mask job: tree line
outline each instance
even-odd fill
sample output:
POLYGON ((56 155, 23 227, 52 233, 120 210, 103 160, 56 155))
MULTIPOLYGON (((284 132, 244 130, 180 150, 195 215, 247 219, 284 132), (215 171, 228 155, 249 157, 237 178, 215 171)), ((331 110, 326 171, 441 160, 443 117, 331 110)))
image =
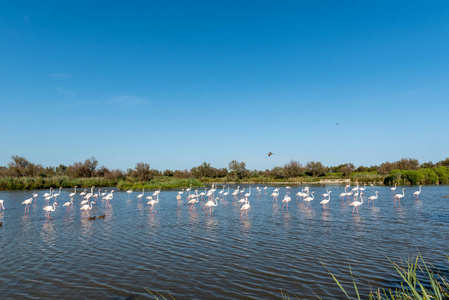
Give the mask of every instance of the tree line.
POLYGON ((13 156, 7 166, 0 167, 0 177, 35 177, 48 178, 56 176, 67 176, 71 178, 102 178, 109 180, 129 179, 143 181, 150 181, 156 176, 162 176, 186 179, 192 178, 197 179, 226 179, 226 181, 253 180, 261 179, 284 180, 302 177, 323 178, 349 178, 354 181, 365 182, 382 181, 386 184, 392 184, 396 183, 403 184, 449 184, 449 157, 436 163, 428 162, 421 164, 416 159, 408 158, 403 158, 395 162, 385 162, 380 165, 355 167, 352 163, 347 163, 329 167, 325 166, 321 162, 311 161, 304 165, 297 161, 292 160, 282 166, 277 166, 271 169, 261 170, 253 170, 247 169, 245 162, 230 161, 227 168, 216 168, 205 162, 188 170, 167 170, 161 171, 150 168, 150 164, 142 162, 137 163, 133 169, 122 170, 118 169, 110 169, 104 166, 100 166, 94 156, 82 162, 77 162, 68 166, 63 165, 44 167, 39 164, 35 164, 23 157, 13 156))

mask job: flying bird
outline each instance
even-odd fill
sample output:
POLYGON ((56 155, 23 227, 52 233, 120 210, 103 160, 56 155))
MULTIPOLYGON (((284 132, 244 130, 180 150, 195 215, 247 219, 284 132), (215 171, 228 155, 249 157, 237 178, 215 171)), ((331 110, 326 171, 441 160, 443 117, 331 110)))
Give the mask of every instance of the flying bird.
POLYGON ((275 153, 269 152, 268 155, 269 157, 275 153))
POLYGON ((336 123, 336 125, 339 125, 339 123, 336 123))

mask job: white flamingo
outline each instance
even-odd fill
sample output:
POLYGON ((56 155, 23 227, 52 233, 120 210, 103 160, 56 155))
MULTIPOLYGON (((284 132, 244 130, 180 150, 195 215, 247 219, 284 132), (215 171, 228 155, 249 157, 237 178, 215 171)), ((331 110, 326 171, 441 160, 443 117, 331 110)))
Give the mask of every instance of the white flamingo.
POLYGON ((218 204, 217 200, 219 200, 219 199, 217 196, 215 199, 215 202, 211 200, 208 201, 203 208, 206 213, 207 216, 206 206, 207 207, 209 207, 210 213, 210 217, 211 215, 211 207, 213 206, 217 206, 218 204))
POLYGON ((369 207, 369 202, 372 201, 374 207, 374 200, 378 199, 378 191, 375 191, 375 196, 370 196, 368 199, 368 205, 369 207))
POLYGON ((395 205, 396 207, 396 200, 398 200, 399 201, 399 205, 400 205, 400 199, 404 197, 405 195, 405 188, 402 189, 402 194, 396 194, 394 197, 395 205))
POLYGON ((74 192, 69 194, 69 197, 73 198, 74 195, 75 197, 76 193, 76 188, 79 186, 75 186, 74 188, 74 192))
POLYGON ((360 195, 361 201, 355 201, 350 204, 350 206, 354 206, 354 208, 352 212, 353 214, 355 209, 357 210, 357 214, 359 213, 358 210, 358 205, 359 207, 362 203, 363 205, 363 198, 361 194, 360 195))
POLYGON ((5 210, 4 204, 4 200, 1 200, 0 198, 0 212, 2 209, 5 210))
POLYGON ((326 195, 328 195, 328 199, 324 199, 319 203, 322 204, 323 204, 323 209, 326 209, 326 207, 325 207, 328 202, 329 204, 330 199, 330 195, 331 191, 326 195))
POLYGON ((421 193, 421 189, 422 185, 419 186, 419 191, 415 191, 413 194, 416 198, 417 200, 420 193, 421 193))
POLYGON ((81 207, 80 210, 84 210, 83 211, 82 217, 83 216, 87 213, 88 218, 90 216, 88 211, 92 209, 93 201, 92 203, 91 201, 90 206, 87 204, 81 207))
POLYGON ((313 195, 315 192, 316 191, 312 191, 311 194, 311 196, 309 196, 305 198, 304 199, 305 203, 306 201, 309 206, 310 206, 310 201, 314 200, 314 195, 313 195))
POLYGON ((395 183, 394 187, 390 188, 392 194, 396 191, 396 187, 397 183, 395 183))
POLYGON ((244 195, 245 198, 249 198, 251 194, 251 185, 249 188, 249 192, 244 195))
POLYGON ((66 207, 66 213, 68 214, 70 210, 70 206, 74 205, 73 204, 73 198, 71 198, 71 200, 63 204, 64 207, 66 207))
POLYGON ((154 212, 159 213, 153 209, 154 204, 158 203, 158 200, 159 202, 158 196, 156 200, 152 199, 152 198, 150 195, 149 197, 145 197, 149 200, 147 204, 150 205, 151 205, 151 212, 154 212))
POLYGON ((49 214, 51 213, 49 212, 54 212, 56 207, 57 204, 58 206, 57 202, 54 202, 52 206, 46 206, 42 209, 46 211, 46 212, 45 216, 49 219, 52 219, 49 214))
POLYGON ((281 201, 284 202, 283 206, 282 207, 283 209, 286 204, 287 206, 287 212, 288 210, 288 203, 292 200, 290 199, 292 198, 287 195, 285 195, 283 200, 281 201))
POLYGON ((247 218, 247 213, 250 208, 250 204, 248 200, 246 198, 246 201, 244 205, 240 208, 241 212, 241 216, 243 216, 244 211, 245 213, 247 218))
POLYGON ((30 198, 25 200, 21 203, 24 204, 25 204, 25 213, 27 213, 27 209, 29 213, 29 205, 32 203, 33 199, 34 198, 30 198))
POLYGON ((139 194, 137 197, 138 201, 141 202, 142 200, 143 195, 144 197, 144 188, 142 194, 139 194))
POLYGON ((274 201, 275 200, 276 200, 276 202, 279 195, 279 190, 276 188, 270 196, 273 197, 273 203, 274 201))

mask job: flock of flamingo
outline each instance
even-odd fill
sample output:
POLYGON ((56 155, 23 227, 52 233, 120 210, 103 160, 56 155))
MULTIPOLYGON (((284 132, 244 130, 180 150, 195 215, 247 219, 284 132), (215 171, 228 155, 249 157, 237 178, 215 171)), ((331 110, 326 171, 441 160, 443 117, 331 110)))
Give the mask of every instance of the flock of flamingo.
MULTIPOLYGON (((212 184, 212 189, 205 188, 203 192, 196 190, 192 192, 190 187, 179 191, 176 200, 181 201, 183 198, 184 191, 189 193, 186 198, 190 210, 196 209, 195 205, 202 200, 206 201, 203 206, 206 215, 212 215, 212 207, 218 206, 218 200, 225 200, 230 193, 230 188, 223 185, 221 189, 217 192, 215 184, 212 184)), ((104 218, 105 214, 98 216, 90 216, 89 211, 92 207, 97 205, 97 197, 105 201, 105 207, 112 207, 110 203, 114 195, 114 189, 108 193, 106 189, 102 194, 100 188, 95 194, 94 189, 96 187, 92 186, 89 193, 87 189, 80 193, 80 210, 83 211, 82 216, 92 220, 98 218, 104 218)), ((366 184, 362 187, 358 185, 351 189, 350 185, 345 185, 345 191, 340 194, 340 201, 352 201, 349 205, 354 207, 352 213, 356 210, 358 215, 358 207, 362 205, 364 201, 364 193, 366 189, 366 184)), ((246 193, 244 188, 240 189, 240 186, 231 193, 232 201, 237 201, 240 205, 241 216, 247 216, 250 207, 249 199, 251 195, 251 185, 246 193)), ((42 195, 45 202, 43 209, 47 218, 51 219, 50 213, 55 211, 58 204, 58 200, 62 187, 56 194, 54 189, 50 188, 49 192, 42 195), (52 206, 49 203, 54 197, 52 206)), ((304 187, 301 191, 296 194, 296 200, 305 203, 309 208, 314 198, 314 191, 310 191, 310 187, 304 187)), ((145 198, 150 208, 151 213, 158 213, 153 207, 159 202, 160 188, 145 198)), ((390 189, 396 207, 396 200, 400 206, 400 201, 405 195, 405 188, 402 188, 402 193, 396 193, 397 184, 390 189)), ((75 186, 74 192, 69 194, 70 200, 63 204, 66 209, 66 213, 70 214, 70 208, 74 206, 74 198, 77 194, 76 192, 77 186, 75 186)), ((322 195, 321 203, 324 209, 328 209, 327 205, 330 201, 332 192, 328 189, 322 195)), ((25 214, 29 214, 29 207, 33 200, 36 204, 38 194, 33 193, 32 197, 21 202, 25 205, 25 214)), ((291 200, 289 193, 291 187, 286 186, 286 194, 282 200, 283 204, 282 209, 286 208, 288 211, 288 204, 291 200)), ((273 202, 277 202, 280 194, 280 188, 275 188, 271 195, 273 202)), ((378 191, 375 191, 373 195, 369 197, 367 202, 368 206, 371 201, 374 207, 374 200, 378 199, 378 191)), ((255 192, 256 196, 260 196, 263 190, 266 195, 268 187, 266 186, 262 188, 256 187, 255 192)), ((144 188, 141 193, 136 196, 138 202, 142 202, 145 192, 144 188)), ((421 192, 421 184, 419 190, 414 192, 413 195, 417 200, 421 192)), ((0 200, 0 211, 5 209, 4 204, 4 200, 0 200)), ((127 190, 129 199, 134 190, 127 190)), ((375 186, 370 182, 371 187, 375 186)))

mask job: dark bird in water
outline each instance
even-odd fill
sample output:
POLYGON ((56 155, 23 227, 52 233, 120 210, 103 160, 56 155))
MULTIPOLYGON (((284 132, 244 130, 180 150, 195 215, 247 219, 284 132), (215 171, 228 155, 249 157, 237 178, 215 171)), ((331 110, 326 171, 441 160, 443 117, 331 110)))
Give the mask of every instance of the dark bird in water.
POLYGON ((101 219, 104 219, 105 218, 105 214, 101 215, 100 215, 95 218, 101 219))
POLYGON ((86 218, 89 220, 94 220, 97 218, 94 216, 86 218))
POLYGON ((275 153, 269 152, 268 155, 269 157, 275 153))

